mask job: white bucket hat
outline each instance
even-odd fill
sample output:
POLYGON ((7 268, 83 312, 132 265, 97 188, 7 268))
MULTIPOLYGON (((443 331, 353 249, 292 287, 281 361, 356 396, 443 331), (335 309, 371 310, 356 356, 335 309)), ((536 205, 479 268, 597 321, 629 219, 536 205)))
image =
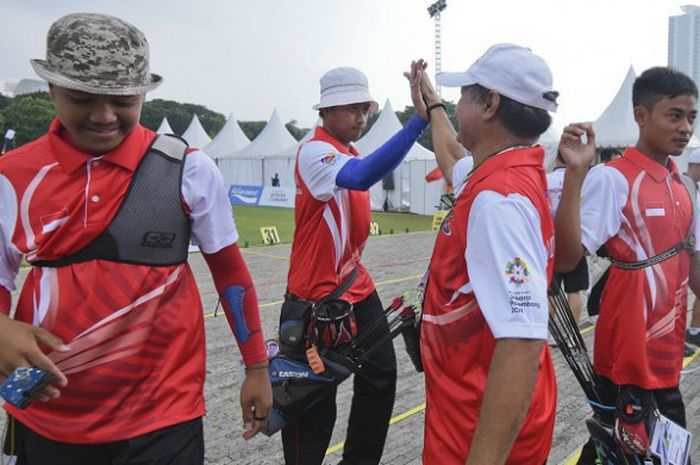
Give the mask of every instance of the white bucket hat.
POLYGON ((477 84, 510 98, 522 104, 548 111, 555 112, 558 105, 556 101, 558 93, 552 89, 553 80, 551 72, 546 62, 540 57, 527 48, 512 44, 498 44, 491 47, 475 62, 465 72, 443 73, 438 74, 437 79, 438 84, 448 87, 459 87, 477 84))
POLYGON ((370 111, 373 113, 378 111, 378 104, 371 96, 368 89, 368 82, 366 77, 360 70, 350 67, 338 67, 327 72, 320 78, 321 95, 319 103, 313 106, 314 110, 336 106, 368 102, 370 103, 370 111))

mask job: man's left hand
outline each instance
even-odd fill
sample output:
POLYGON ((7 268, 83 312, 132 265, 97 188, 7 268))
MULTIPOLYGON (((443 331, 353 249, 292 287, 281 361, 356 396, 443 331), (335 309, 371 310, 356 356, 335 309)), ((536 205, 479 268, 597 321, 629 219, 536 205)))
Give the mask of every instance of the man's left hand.
POLYGON ((246 372, 246 376, 241 388, 240 400, 244 425, 243 439, 247 440, 255 436, 263 428, 267 416, 272 406, 272 390, 267 367, 267 361, 262 363, 257 364, 247 367, 246 372))

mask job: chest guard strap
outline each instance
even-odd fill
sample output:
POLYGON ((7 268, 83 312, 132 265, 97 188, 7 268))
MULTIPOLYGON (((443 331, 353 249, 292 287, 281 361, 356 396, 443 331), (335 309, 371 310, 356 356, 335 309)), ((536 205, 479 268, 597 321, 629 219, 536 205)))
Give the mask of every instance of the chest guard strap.
POLYGON ((76 253, 56 260, 36 261, 31 265, 46 267, 58 267, 98 259, 126 263, 155 266, 168 266, 183 263, 187 258, 191 230, 190 219, 184 210, 181 198, 181 185, 187 144, 176 136, 158 135, 137 167, 126 195, 115 217, 103 232, 92 242, 76 253))

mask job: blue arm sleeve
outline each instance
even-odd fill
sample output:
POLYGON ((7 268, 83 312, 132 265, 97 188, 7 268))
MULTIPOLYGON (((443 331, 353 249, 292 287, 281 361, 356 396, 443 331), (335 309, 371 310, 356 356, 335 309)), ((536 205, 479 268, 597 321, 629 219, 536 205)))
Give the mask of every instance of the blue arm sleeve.
POLYGON ((362 159, 352 158, 341 168, 336 177, 336 184, 340 187, 355 190, 366 190, 396 168, 403 159, 409 150, 428 125, 428 123, 422 120, 419 116, 415 115, 409 121, 406 126, 375 151, 362 159))

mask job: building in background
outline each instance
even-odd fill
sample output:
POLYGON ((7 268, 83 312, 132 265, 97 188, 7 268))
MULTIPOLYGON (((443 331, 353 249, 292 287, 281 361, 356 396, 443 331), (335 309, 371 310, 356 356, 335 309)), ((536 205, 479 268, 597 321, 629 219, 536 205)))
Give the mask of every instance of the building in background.
POLYGON ((676 69, 687 74, 694 80, 696 84, 700 85, 700 6, 692 5, 681 6, 681 8, 685 14, 669 17, 668 56, 668 66, 676 69))

